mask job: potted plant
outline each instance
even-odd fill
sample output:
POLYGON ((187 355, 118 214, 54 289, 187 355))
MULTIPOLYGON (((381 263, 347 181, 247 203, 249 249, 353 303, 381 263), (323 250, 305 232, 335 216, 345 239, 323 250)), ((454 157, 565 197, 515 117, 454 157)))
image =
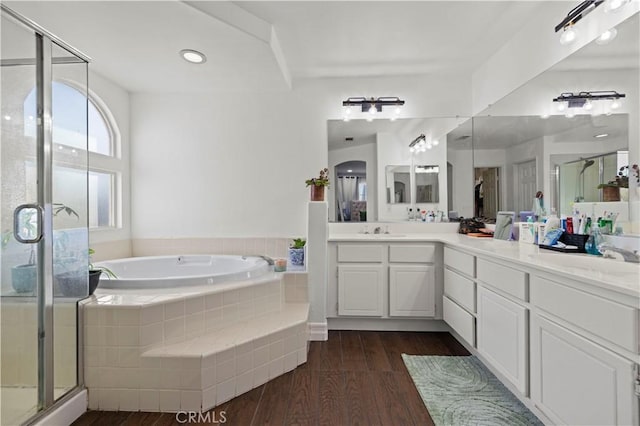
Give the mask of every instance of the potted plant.
POLYGON ((311 187, 311 201, 324 201, 324 188, 329 186, 328 169, 329 168, 325 168, 319 171, 319 177, 315 178, 308 179, 305 181, 306 185, 311 187))
POLYGON ((629 178, 628 176, 629 166, 621 166, 614 180, 612 180, 605 184, 598 185, 598 189, 603 189, 603 201, 620 201, 622 196, 623 199, 628 199, 628 194, 629 178))
POLYGON ((97 267, 92 263, 91 258, 92 255, 95 254, 95 250, 89 248, 89 257, 90 261, 89 266, 89 295, 92 295, 96 289, 99 283, 101 275, 103 271, 108 278, 117 278, 116 274, 108 268, 103 266, 97 267))
POLYGON ((304 265, 304 248, 306 244, 306 240, 302 238, 293 239, 293 244, 290 245, 289 252, 289 257, 291 265, 296 265, 300 266, 304 265))

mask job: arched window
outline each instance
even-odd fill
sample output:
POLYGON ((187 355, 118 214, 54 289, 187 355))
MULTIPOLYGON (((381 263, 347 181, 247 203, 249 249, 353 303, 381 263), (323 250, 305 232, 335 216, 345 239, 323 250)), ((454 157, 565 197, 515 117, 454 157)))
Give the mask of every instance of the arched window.
MULTIPOLYGON (((109 228, 118 227, 117 207, 120 203, 120 195, 117 190, 122 170, 121 162, 117 155, 118 149, 118 132, 109 112, 104 104, 90 95, 87 104, 87 95, 68 82, 54 81, 52 85, 52 140, 57 157, 54 157, 54 162, 58 163, 54 169, 54 191, 64 192, 66 188, 72 188, 71 181, 84 175, 85 171, 74 167, 71 162, 65 165, 64 156, 88 150, 89 158, 88 184, 89 188, 88 208, 89 228, 109 228), (88 108, 85 117, 85 104, 88 108)), ((34 87, 25 99, 23 106, 24 118, 24 133, 26 137, 36 138, 36 91, 34 87)), ((59 196, 64 199, 64 193, 59 196)))

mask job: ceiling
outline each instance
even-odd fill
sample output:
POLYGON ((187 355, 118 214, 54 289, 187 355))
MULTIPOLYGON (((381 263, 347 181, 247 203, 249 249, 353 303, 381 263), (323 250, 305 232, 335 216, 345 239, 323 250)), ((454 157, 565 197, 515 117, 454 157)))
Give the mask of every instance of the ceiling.
POLYGON ((509 39, 543 2, 517 1, 382 1, 378 2, 318 1, 198 2, 174 1, 6 1, 6 5, 28 17, 92 58, 92 69, 132 92, 187 92, 288 90, 296 79, 311 77, 383 76, 437 73, 469 74, 509 39), (177 55, 184 48, 195 49, 207 54, 207 63, 200 65, 188 64, 177 55))

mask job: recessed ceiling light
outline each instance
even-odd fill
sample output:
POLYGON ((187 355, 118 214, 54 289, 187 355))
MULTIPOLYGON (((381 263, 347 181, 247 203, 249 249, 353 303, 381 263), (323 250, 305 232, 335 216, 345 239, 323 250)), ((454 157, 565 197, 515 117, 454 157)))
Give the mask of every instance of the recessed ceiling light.
POLYGON ((609 136, 607 133, 604 133, 596 135, 595 134, 594 138, 603 138, 609 136))
POLYGON ((180 51, 180 53, 181 57, 188 62, 197 64, 201 64, 205 62, 206 62, 206 56, 202 53, 195 50, 189 49, 184 49, 180 51))

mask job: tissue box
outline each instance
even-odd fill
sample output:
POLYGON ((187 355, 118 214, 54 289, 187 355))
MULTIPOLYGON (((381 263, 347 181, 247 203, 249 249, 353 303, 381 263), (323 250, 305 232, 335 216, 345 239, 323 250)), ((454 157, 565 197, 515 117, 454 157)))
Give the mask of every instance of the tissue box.
POLYGON ((536 223, 519 222, 519 242, 524 244, 527 243, 531 244, 535 244, 537 240, 536 236, 538 231, 537 228, 536 223))

